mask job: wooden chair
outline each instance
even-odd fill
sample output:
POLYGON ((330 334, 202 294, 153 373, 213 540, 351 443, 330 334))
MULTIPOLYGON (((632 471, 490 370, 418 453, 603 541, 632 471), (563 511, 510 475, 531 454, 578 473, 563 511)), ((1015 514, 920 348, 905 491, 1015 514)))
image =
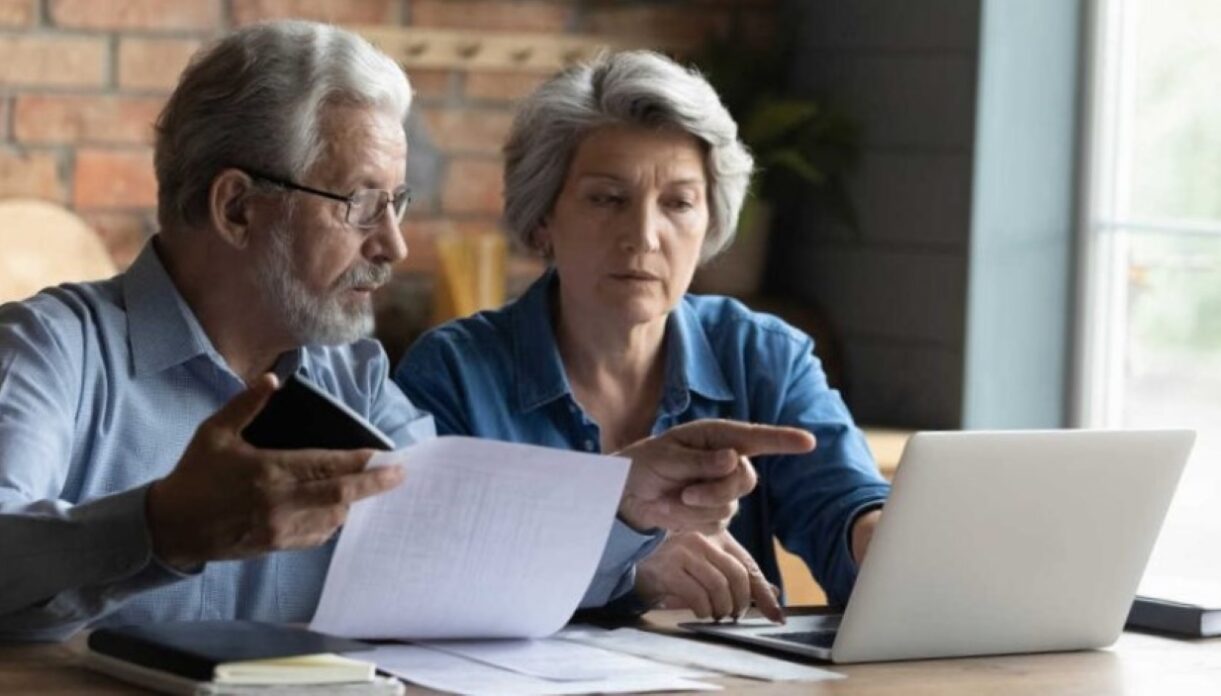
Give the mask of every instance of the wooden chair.
POLYGON ((13 199, 0 201, 0 303, 27 298, 45 287, 63 282, 99 280, 114 275, 116 270, 110 255, 94 230, 73 213, 55 204, 36 200, 13 199))

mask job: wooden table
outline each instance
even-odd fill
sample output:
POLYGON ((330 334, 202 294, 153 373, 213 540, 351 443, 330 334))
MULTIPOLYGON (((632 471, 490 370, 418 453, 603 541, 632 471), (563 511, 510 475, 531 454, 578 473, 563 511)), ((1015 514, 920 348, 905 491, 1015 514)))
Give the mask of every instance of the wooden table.
MULTIPOLYGON (((997 696, 1037 694, 1041 696, 1091 696, 1104 694, 1193 696, 1221 694, 1221 639, 1188 641, 1143 634, 1125 633, 1113 647, 1096 651, 886 663, 829 667, 849 677, 844 680, 807 684, 769 684, 740 679, 717 680, 727 688, 723 693, 777 696, 784 694, 828 694, 934 696, 962 694, 997 696)), ((76 652, 83 643, 82 635, 64 645, 0 645, 0 694, 134 694, 149 693, 80 667, 76 652)), ((690 616, 684 612, 653 612, 647 618, 651 627, 664 631, 690 616)), ((429 693, 411 687, 407 694, 429 693)))

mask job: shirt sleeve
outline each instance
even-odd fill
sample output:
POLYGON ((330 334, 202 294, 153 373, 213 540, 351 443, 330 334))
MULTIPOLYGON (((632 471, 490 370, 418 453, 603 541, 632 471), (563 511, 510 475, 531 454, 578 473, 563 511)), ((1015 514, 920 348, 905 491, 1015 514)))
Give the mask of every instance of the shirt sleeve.
POLYGON ((75 504, 59 499, 70 469, 81 378, 81 331, 56 330, 35 310, 22 305, 9 305, 0 312, 0 640, 59 640, 119 606, 134 593, 176 581, 182 576, 154 560, 145 515, 146 486, 75 504))
POLYGON ((366 418, 386 435, 400 448, 436 437, 437 429, 432 416, 416 406, 390 378, 389 361, 379 343, 369 342, 376 352, 367 362, 368 368, 365 389, 368 395, 369 411, 366 418))
POLYGON ((642 533, 634 530, 620 519, 616 518, 595 574, 579 606, 583 609, 603 607, 633 590, 635 583, 635 566, 657 548, 665 538, 664 532, 660 530, 642 533))
POLYGON ((850 542, 851 523, 862 513, 880 506, 889 494, 889 486, 879 473, 860 430, 856 427, 839 393, 829 387, 810 340, 791 338, 786 376, 781 388, 778 424, 800 427, 816 435, 817 449, 807 455, 767 458, 761 477, 772 513, 774 532, 785 548, 803 558, 826 593, 830 604, 845 605, 858 571, 852 557, 850 542))
MULTIPOLYGON (((435 332, 426 335, 416 343, 395 370, 394 380, 413 402, 433 415, 438 434, 446 434, 505 439, 501 434, 480 432, 472 424, 465 395, 505 393, 501 390, 480 389, 481 381, 495 378, 496 371, 488 365, 479 363, 479 353, 475 351, 462 353, 456 345, 441 334, 435 332)), ((633 590, 635 579, 635 565, 653 551, 664 538, 664 532, 638 532, 616 518, 594 576, 580 604, 581 608, 601 607, 633 590)), ((500 416, 509 418, 510 405, 501 401, 494 405, 504 411, 500 416)))

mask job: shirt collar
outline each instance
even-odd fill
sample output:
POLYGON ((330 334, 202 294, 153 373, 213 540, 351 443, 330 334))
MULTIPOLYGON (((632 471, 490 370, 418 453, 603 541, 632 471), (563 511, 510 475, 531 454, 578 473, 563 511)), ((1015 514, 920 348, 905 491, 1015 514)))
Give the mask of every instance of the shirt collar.
POLYGON ((555 270, 549 269, 527 289, 526 293, 512 306, 512 324, 517 405, 520 412, 530 411, 572 392, 561 361, 551 321, 552 309, 551 294, 556 283, 555 270))
MULTIPOLYGON (((517 407, 523 413, 572 393, 559 353, 552 324, 552 294, 558 281, 554 269, 548 269, 512 307, 512 323, 517 407)), ((677 412, 685 410, 690 401, 689 391, 693 391, 708 399, 727 401, 734 399, 698 317, 684 298, 667 319, 666 342, 665 392, 663 397, 668 411, 677 412)))
POLYGON ((665 378, 665 399, 669 411, 677 413, 685 410, 690 401, 689 392, 693 391, 706 398, 719 401, 730 401, 734 398, 697 313, 684 296, 668 317, 666 333, 667 347, 665 378))
MULTIPOLYGON (((128 335, 135 376, 152 374, 181 364, 205 354, 217 365, 228 371, 227 366, 204 331, 194 313, 181 295, 160 259, 154 239, 150 240, 122 277, 122 290, 127 313, 128 335)), ((310 365, 303 349, 286 352, 277 362, 274 370, 281 379, 299 370, 308 375, 310 365)))
POLYGON ((122 286, 128 321, 128 336, 136 376, 158 372, 185 362, 202 354, 215 354, 215 350, 194 315, 177 289, 161 261, 153 238, 148 241, 139 255, 123 275, 122 286))

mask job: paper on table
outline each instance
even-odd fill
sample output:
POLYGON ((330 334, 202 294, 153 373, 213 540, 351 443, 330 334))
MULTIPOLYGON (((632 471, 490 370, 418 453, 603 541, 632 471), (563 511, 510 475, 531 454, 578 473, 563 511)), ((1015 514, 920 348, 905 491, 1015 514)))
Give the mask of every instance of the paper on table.
POLYGON ((440 437, 391 453, 376 453, 370 465, 400 464, 406 468, 406 480, 397 489, 354 504, 336 547, 311 628, 348 637, 414 639, 542 637, 558 631, 576 609, 594 573, 608 537, 628 471, 627 459, 464 437, 440 437))
POLYGON ((513 672, 416 645, 384 645, 373 651, 360 653, 361 659, 372 659, 384 671, 426 688, 471 696, 562 696, 570 694, 601 693, 637 693, 655 691, 721 691, 720 686, 682 678, 663 676, 617 676, 605 679, 586 681, 552 681, 513 672))
POLYGON ((615 651, 643 656, 659 661, 710 670, 722 673, 769 681, 802 681, 808 682, 846 678, 838 673, 767 656, 736 648, 629 628, 610 630, 589 626, 572 626, 564 630, 555 637, 615 651))
POLYGON ((716 677, 715 673, 663 663, 572 641, 549 639, 535 640, 459 641, 435 641, 420 644, 426 647, 456 655, 481 663, 535 677, 556 681, 585 681, 617 677, 642 677, 647 676, 685 678, 716 677))

